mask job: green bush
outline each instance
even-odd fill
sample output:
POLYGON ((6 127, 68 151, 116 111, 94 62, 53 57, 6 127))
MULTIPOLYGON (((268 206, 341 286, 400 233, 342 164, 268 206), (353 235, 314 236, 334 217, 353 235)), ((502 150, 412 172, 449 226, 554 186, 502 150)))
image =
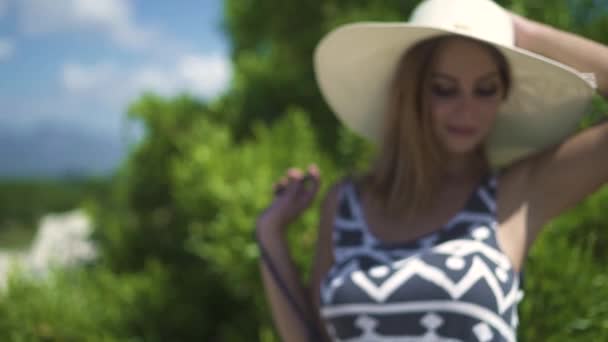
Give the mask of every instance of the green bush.
MULTIPOLYGON (((119 187, 121 205, 111 212, 99 207, 97 236, 102 247, 105 262, 117 272, 138 272, 148 259, 158 260, 168 271, 166 290, 174 294, 172 301, 163 302, 163 310, 178 318, 154 325, 158 335, 169 335, 179 331, 189 331, 188 340, 203 340, 215 335, 223 341, 251 340, 251 335, 270 341, 273 336, 257 265, 258 251, 252 236, 255 219, 271 199, 271 186, 289 166, 304 167, 313 161, 320 166, 323 176, 323 191, 341 176, 336 165, 319 144, 306 112, 294 107, 270 127, 259 122, 254 124, 251 137, 237 142, 229 126, 204 114, 193 116, 187 109, 171 111, 171 118, 159 125, 156 120, 166 120, 152 115, 164 116, 162 108, 176 107, 191 108, 183 103, 192 100, 186 97, 164 100, 149 95, 132 107, 132 113, 152 128, 134 152, 124 171, 124 178, 119 187)), ((307 274, 316 236, 317 210, 311 210, 294 225, 291 238, 296 260, 303 272, 307 274)), ((367 153, 366 144, 342 129, 338 138, 341 164, 356 167, 367 153)))
POLYGON ((123 341, 127 342, 146 341, 162 341, 156 332, 154 326, 161 313, 161 304, 169 294, 166 290, 167 275, 161 264, 150 262, 141 272, 119 275, 104 267, 66 271, 56 270, 44 282, 16 271, 12 275, 0 306, 0 340, 5 341, 123 341))

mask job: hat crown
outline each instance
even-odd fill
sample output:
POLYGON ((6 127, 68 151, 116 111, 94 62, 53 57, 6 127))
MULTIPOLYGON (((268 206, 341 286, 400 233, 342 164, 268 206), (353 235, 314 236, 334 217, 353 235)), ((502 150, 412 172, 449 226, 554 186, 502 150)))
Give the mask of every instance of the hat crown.
POLYGON ((515 39, 512 21, 507 11, 502 8, 492 1, 488 0, 426 0, 419 4, 413 12, 410 18, 409 23, 420 26, 435 27, 478 39, 508 47, 513 47, 515 44, 515 39))

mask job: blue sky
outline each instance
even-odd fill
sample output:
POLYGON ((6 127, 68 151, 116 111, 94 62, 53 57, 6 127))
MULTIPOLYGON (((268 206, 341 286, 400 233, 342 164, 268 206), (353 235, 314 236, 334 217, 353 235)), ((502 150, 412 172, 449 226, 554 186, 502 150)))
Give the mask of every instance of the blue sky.
POLYGON ((144 90, 152 90, 164 95, 172 95, 184 90, 205 99, 215 96, 225 88, 230 78, 230 67, 227 42, 221 30, 222 4, 220 0, 187 0, 169 1, 147 0, 0 0, 0 126, 15 132, 25 132, 40 128, 51 123, 110 138, 119 137, 126 106, 144 90))

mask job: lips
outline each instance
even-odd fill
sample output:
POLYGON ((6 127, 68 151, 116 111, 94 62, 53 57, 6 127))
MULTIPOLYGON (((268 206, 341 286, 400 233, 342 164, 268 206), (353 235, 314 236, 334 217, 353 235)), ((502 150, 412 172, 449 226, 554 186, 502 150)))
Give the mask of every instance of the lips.
POLYGON ((461 136, 472 136, 476 134, 477 133, 477 129, 472 127, 462 126, 447 126, 447 131, 451 134, 461 136))

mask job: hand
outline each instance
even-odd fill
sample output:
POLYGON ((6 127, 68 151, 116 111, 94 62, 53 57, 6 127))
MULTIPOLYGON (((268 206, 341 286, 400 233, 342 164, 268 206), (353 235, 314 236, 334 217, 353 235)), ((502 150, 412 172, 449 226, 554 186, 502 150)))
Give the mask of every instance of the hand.
POLYGON ((284 177, 279 181, 273 185, 274 199, 270 206, 261 214, 257 221, 257 229, 270 229, 276 232, 280 232, 285 229, 287 225, 297 218, 302 212, 310 206, 319 188, 320 182, 320 177, 318 167, 314 164, 309 166, 306 174, 296 168, 290 168, 284 177))
POLYGON ((534 22, 527 18, 517 14, 513 12, 509 12, 512 20, 515 38, 515 46, 524 49, 528 50, 533 51, 533 47, 530 41, 530 33, 534 26, 535 25, 539 25, 539 23, 534 22))

